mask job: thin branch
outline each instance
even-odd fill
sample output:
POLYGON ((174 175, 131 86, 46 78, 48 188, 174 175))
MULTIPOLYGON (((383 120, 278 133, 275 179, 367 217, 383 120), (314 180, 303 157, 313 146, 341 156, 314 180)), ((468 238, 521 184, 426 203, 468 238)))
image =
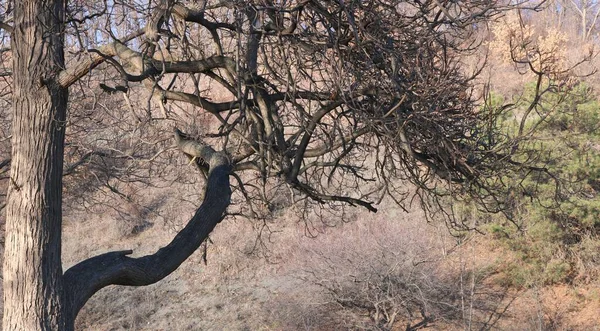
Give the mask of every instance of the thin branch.
POLYGON ((3 29, 9 33, 12 34, 13 30, 13 27, 9 24, 6 23, 2 21, 0 21, 0 29, 3 29))

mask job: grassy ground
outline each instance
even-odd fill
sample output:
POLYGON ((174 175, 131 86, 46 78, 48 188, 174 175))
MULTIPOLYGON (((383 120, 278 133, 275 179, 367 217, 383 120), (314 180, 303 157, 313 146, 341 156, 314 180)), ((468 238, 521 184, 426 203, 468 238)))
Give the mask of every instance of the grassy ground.
MULTIPOLYGON (((305 235, 306 224, 287 214, 271 225, 270 240, 263 240, 264 246, 257 245, 257 234, 249 220, 230 220, 219 225, 208 247, 206 266, 199 251, 174 273, 158 284, 142 288, 110 287, 102 290, 88 302, 78 317, 77 328, 81 330, 338 330, 342 329, 403 330, 422 321, 420 306, 431 319, 427 326, 437 330, 486 329, 521 330, 595 330, 600 322, 600 290, 594 284, 523 289, 508 289, 501 286, 502 266, 497 263, 508 253, 486 243, 485 237, 453 238, 444 227, 426 223, 420 213, 405 213, 389 207, 376 215, 358 212, 355 221, 331 227, 313 226, 319 233, 314 239, 305 235), (397 312, 391 323, 389 316, 391 311, 397 312)), ((143 231, 134 235, 128 233, 132 228, 106 218, 67 222, 64 229, 66 266, 88 256, 109 250, 133 248, 136 254, 142 255, 164 245, 175 232, 177 224, 157 220, 143 231)))

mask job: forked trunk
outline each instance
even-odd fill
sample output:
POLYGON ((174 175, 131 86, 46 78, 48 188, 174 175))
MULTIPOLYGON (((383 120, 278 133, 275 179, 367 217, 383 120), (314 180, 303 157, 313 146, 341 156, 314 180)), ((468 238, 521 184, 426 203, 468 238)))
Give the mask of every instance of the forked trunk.
POLYGON ((3 326, 5 330, 58 330, 73 329, 73 319, 67 316, 63 295, 61 256, 61 220, 62 174, 67 91, 54 82, 55 75, 64 67, 63 42, 64 1, 20 0, 14 2, 14 29, 12 35, 13 77, 14 81, 13 96, 12 163, 6 210, 6 238, 3 275, 4 289, 4 313, 3 326))

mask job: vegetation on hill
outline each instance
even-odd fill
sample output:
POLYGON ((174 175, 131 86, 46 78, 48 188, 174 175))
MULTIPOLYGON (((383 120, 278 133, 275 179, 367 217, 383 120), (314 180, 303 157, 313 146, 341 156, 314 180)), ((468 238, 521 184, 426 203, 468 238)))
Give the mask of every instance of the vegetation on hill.
MULTIPOLYGON (((4 328, 73 329, 80 309, 79 327, 144 328, 143 320, 161 309, 152 303, 134 312, 135 319, 102 324, 95 311, 118 315, 101 304, 124 293, 139 301, 161 301, 152 288, 180 293, 169 298, 184 307, 183 296, 198 309, 214 303, 184 296, 202 287, 209 296, 239 299, 231 310, 240 313, 228 321, 241 329, 353 328, 414 330, 430 326, 461 329, 505 327, 514 324, 542 329, 570 324, 585 327, 580 321, 561 321, 547 305, 546 293, 567 285, 578 291, 598 284, 600 253, 600 142, 595 49, 600 3, 571 0, 507 2, 495 1, 180 1, 117 2, 28 0, 0 3, 1 74, 0 183, 9 194, 1 197, 2 223, 6 224, 4 264, 4 328), (527 294, 538 305, 524 314, 536 320, 529 324, 513 315, 527 294), (172 283, 134 292, 108 287, 112 285, 147 286, 166 278, 172 283), (251 309, 258 307, 262 318, 248 318, 251 309), (206 275, 185 260, 204 264, 206 275), (101 230, 103 235, 94 240, 83 235, 101 230), (436 231, 416 227, 430 220, 436 231), (302 300, 289 299, 306 287, 302 300), (410 212, 413 219, 398 216, 399 211, 410 212), (245 282, 264 287, 255 292, 245 282), (282 290, 289 295, 280 298, 272 293, 282 290), (306 304, 319 299, 318 308, 306 304)), ((177 322, 175 328, 211 326, 192 320, 177 322)), ((206 315, 225 316, 222 301, 206 315)), ((576 300, 595 303, 592 292, 576 300)))

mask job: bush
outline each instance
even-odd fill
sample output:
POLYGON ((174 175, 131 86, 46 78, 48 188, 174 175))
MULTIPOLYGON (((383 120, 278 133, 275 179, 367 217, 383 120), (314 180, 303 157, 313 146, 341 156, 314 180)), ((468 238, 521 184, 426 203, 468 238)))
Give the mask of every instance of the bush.
MULTIPOLYGON (((590 252, 590 247, 599 242, 600 228, 600 196, 600 133, 597 129, 600 125, 600 105, 591 88, 584 83, 580 83, 565 91, 550 87, 524 122, 526 138, 520 143, 526 151, 520 158, 536 159, 548 172, 531 171, 522 178, 501 178, 509 187, 506 215, 510 218, 493 217, 492 222, 483 227, 496 240, 515 253, 518 259, 505 262, 509 265, 505 272, 505 281, 516 286, 527 286, 568 282, 578 279, 591 279, 585 275, 596 268, 590 268, 590 260, 598 257, 590 252)), ((521 97, 515 100, 515 106, 499 125, 504 132, 515 135, 534 97, 535 84, 527 84, 521 97)), ((499 107, 503 99, 497 95, 488 99, 487 107, 499 107)))

